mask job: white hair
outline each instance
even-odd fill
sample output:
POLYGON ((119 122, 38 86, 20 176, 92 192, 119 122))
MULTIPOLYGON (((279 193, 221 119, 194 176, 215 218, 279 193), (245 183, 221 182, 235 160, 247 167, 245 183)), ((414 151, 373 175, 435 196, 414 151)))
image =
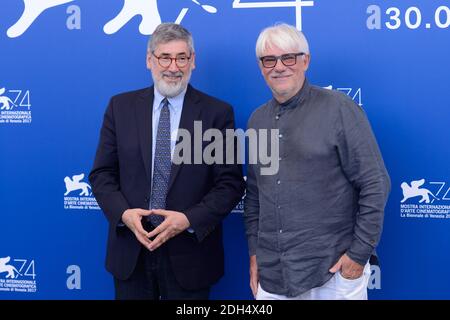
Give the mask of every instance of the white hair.
POLYGON ((302 32, 298 30, 293 26, 289 25, 285 23, 281 23, 270 27, 265 28, 260 34, 257 40, 256 45, 256 55, 259 59, 262 55, 263 57, 264 52, 270 48, 276 47, 287 52, 301 52, 309 54, 309 46, 306 38, 302 32))

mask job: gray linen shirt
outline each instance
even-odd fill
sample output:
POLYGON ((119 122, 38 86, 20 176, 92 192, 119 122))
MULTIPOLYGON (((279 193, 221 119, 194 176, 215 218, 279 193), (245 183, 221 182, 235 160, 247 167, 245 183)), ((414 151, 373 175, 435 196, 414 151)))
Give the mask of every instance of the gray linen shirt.
POLYGON ((390 189, 390 180, 382 159, 376 140, 363 110, 344 94, 310 85, 306 82, 296 96, 281 105, 274 98, 255 110, 249 119, 248 128, 259 129, 279 129, 279 150, 280 158, 278 174, 272 175, 260 175, 261 163, 249 165, 244 215, 250 255, 256 254, 260 284, 266 291, 291 297, 299 295, 328 281, 333 275, 328 271, 344 253, 361 265, 366 264, 379 241, 382 230, 384 209, 390 189))

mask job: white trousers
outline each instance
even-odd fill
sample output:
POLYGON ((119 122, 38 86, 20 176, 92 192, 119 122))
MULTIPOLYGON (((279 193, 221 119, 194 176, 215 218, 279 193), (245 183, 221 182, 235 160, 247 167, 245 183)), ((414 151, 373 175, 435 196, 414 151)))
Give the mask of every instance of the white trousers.
POLYGON ((366 263, 362 276, 358 279, 350 280, 343 277, 339 271, 328 281, 324 285, 312 289, 298 296, 292 297, 270 293, 266 291, 258 284, 258 289, 256 299, 259 300, 367 300, 367 287, 371 272, 369 263, 366 263))

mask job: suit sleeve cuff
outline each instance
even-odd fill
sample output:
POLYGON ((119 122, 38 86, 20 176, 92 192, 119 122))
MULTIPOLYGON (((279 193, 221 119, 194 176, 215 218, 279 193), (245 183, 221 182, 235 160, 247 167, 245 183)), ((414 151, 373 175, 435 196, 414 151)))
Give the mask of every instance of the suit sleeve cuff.
POLYGON ((204 212, 200 209, 194 206, 194 207, 183 212, 189 221, 190 225, 190 227, 187 231, 189 232, 194 234, 199 242, 203 241, 203 240, 214 228, 209 227, 204 225, 202 217, 202 214, 204 217, 204 212), (193 231, 191 232, 189 230, 189 229, 193 231))

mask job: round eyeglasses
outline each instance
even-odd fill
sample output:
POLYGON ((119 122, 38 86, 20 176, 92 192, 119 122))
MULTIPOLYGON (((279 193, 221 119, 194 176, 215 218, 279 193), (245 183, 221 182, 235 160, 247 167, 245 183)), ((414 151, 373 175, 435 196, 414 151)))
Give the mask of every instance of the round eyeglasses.
POLYGON ((177 67, 182 68, 186 66, 188 64, 191 57, 184 54, 178 55, 177 57, 173 58, 166 54, 164 54, 158 57, 152 51, 153 56, 157 59, 160 66, 164 68, 168 68, 172 63, 173 60, 177 66, 177 67))
POLYGON ((298 53, 292 53, 284 54, 279 56, 271 55, 260 57, 260 60, 264 68, 274 68, 280 59, 284 66, 292 66, 296 64, 297 60, 297 56, 302 56, 306 54, 302 52, 298 53))

